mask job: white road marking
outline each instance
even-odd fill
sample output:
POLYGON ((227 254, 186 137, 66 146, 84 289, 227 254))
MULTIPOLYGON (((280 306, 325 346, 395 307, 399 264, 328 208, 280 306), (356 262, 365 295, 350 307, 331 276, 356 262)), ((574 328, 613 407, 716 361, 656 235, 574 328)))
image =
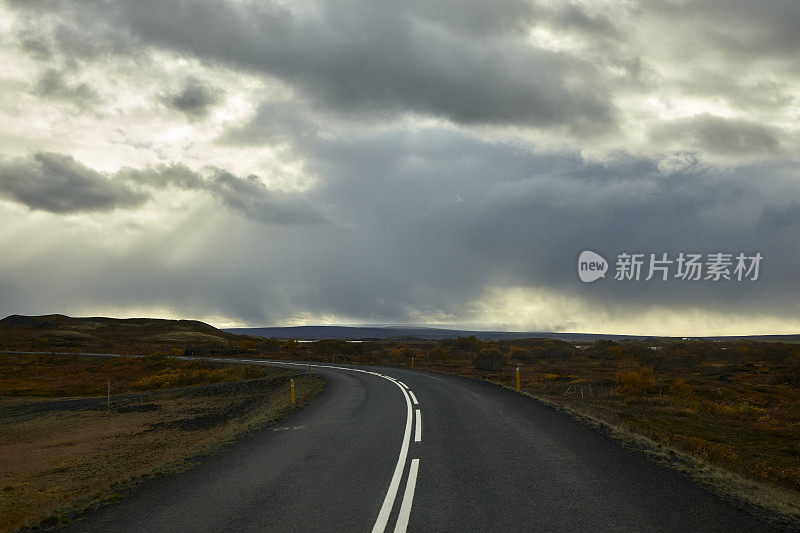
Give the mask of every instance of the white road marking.
POLYGON ((395 533, 405 533, 408 525, 415 490, 416 482, 419 466, 419 459, 414 458, 411 462, 409 473, 403 498, 396 525, 394 529, 395 533))
POLYGON ((422 429, 421 431, 422 419, 421 410, 416 408, 416 415, 415 438, 415 442, 421 442, 421 435, 422 429))
POLYGON ((410 395, 414 405, 418 405, 419 403, 416 397, 412 391, 410 389, 408 392, 409 396, 410 395))
POLYGON ((397 382, 401 385, 408 390, 410 390, 408 386, 403 383, 403 382, 398 380, 397 382))
MULTIPOLYGON (((412 406, 409 394, 413 395, 409 389, 408 394, 405 388, 394 378, 375 372, 359 369, 329 365, 287 362, 283 361, 274 361, 274 364, 279 364, 296 366, 326 368, 364 373, 378 376, 394 383, 402 392, 406 402, 407 412, 405 429, 400 452, 392 478, 381 508, 371 533, 384 533, 394 504, 405 467, 410 443, 412 424, 412 406)), ((413 478, 409 475, 401 509, 395 531, 405 531, 407 526, 416 482, 416 468, 412 466, 413 470, 413 478), (401 527, 401 520, 405 521, 401 527)), ((418 465, 418 458, 414 460, 418 465)), ((414 397, 414 403, 418 403, 414 397)))
POLYGON ((410 440, 412 421, 412 409, 410 400, 404 389, 398 385, 403 394, 406 401, 407 411, 407 416, 405 430, 400 453, 398 459, 388 490, 378 516, 372 530, 373 533, 381 533, 385 530, 396 496, 405 466, 410 440))

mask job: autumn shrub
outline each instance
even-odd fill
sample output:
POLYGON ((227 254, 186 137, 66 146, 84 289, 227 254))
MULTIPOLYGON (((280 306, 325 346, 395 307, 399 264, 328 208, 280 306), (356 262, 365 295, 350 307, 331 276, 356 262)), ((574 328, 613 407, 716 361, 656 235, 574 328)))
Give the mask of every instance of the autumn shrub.
POLYGON ((221 368, 200 368, 188 365, 184 367, 177 367, 165 368, 153 374, 141 378, 132 384, 133 388, 144 390, 180 387, 206 383, 252 379, 262 377, 265 373, 264 369, 254 365, 236 366, 221 368))
POLYGON ((448 358, 448 354, 442 349, 437 346, 428 352, 428 358, 433 362, 440 362, 448 358))
POLYGON ((533 363, 535 359, 533 355, 530 350, 519 346, 513 345, 510 346, 508 354, 511 359, 525 363, 533 363))
POLYGON ((683 378, 677 378, 670 387, 670 394, 675 400, 684 401, 689 401, 695 399, 694 388, 683 378))
POLYGON ((493 372, 497 372, 502 371, 506 363, 506 360, 502 353, 498 350, 493 348, 483 348, 472 361, 473 367, 477 370, 493 372))
POLYGON ((654 390, 656 384, 652 367, 646 366, 642 366, 634 369, 624 369, 617 372, 616 377, 620 392, 631 395, 640 395, 651 392, 654 390))

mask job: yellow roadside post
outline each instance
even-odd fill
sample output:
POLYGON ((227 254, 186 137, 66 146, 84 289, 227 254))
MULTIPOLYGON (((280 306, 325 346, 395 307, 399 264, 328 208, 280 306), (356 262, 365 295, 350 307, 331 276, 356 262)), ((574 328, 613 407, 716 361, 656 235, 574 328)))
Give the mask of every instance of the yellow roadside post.
POLYGON ((516 378, 516 391, 520 391, 520 368, 518 367, 516 367, 516 372, 515 370, 516 378))
POLYGON ((294 379, 291 379, 290 390, 291 388, 291 403, 294 404, 296 403, 295 396, 295 386, 294 379))

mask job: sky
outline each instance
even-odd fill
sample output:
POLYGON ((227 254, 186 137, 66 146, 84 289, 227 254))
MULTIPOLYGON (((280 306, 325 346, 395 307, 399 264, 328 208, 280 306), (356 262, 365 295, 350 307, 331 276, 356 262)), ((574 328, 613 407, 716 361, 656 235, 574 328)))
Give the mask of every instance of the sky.
POLYGON ((676 335, 800 333, 800 58, 800 3, 793 1, 706 0, 546 1, 508 0, 307 0, 179 0, 1 0, 0 17, 0 315, 61 313, 77 316, 196 318, 221 327, 272 325, 425 324, 486 329, 676 335), (578 276, 578 256, 587 249, 607 260, 606 276, 586 284, 578 276), (641 279, 616 279, 622 254, 644 254, 641 279), (699 280, 678 277, 679 254, 698 254, 704 270, 699 280), (706 279, 712 254, 730 254, 729 279, 706 279), (747 260, 760 254, 759 271, 737 280, 735 268, 739 253, 747 260), (666 253, 670 270, 647 280, 650 259, 666 253))

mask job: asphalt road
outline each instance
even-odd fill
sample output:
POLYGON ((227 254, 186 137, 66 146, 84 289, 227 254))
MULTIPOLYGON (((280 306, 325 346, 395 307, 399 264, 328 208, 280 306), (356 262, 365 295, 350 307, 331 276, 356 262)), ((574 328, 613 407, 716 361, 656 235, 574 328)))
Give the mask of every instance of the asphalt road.
POLYGON ((768 531, 765 524, 672 471, 661 467, 605 436, 536 401, 494 385, 456 377, 397 369, 319 368, 313 370, 327 381, 326 389, 315 402, 278 425, 239 441, 191 470, 150 480, 115 504, 88 515, 67 529, 92 532, 137 531, 393 531, 517 531, 768 531))

